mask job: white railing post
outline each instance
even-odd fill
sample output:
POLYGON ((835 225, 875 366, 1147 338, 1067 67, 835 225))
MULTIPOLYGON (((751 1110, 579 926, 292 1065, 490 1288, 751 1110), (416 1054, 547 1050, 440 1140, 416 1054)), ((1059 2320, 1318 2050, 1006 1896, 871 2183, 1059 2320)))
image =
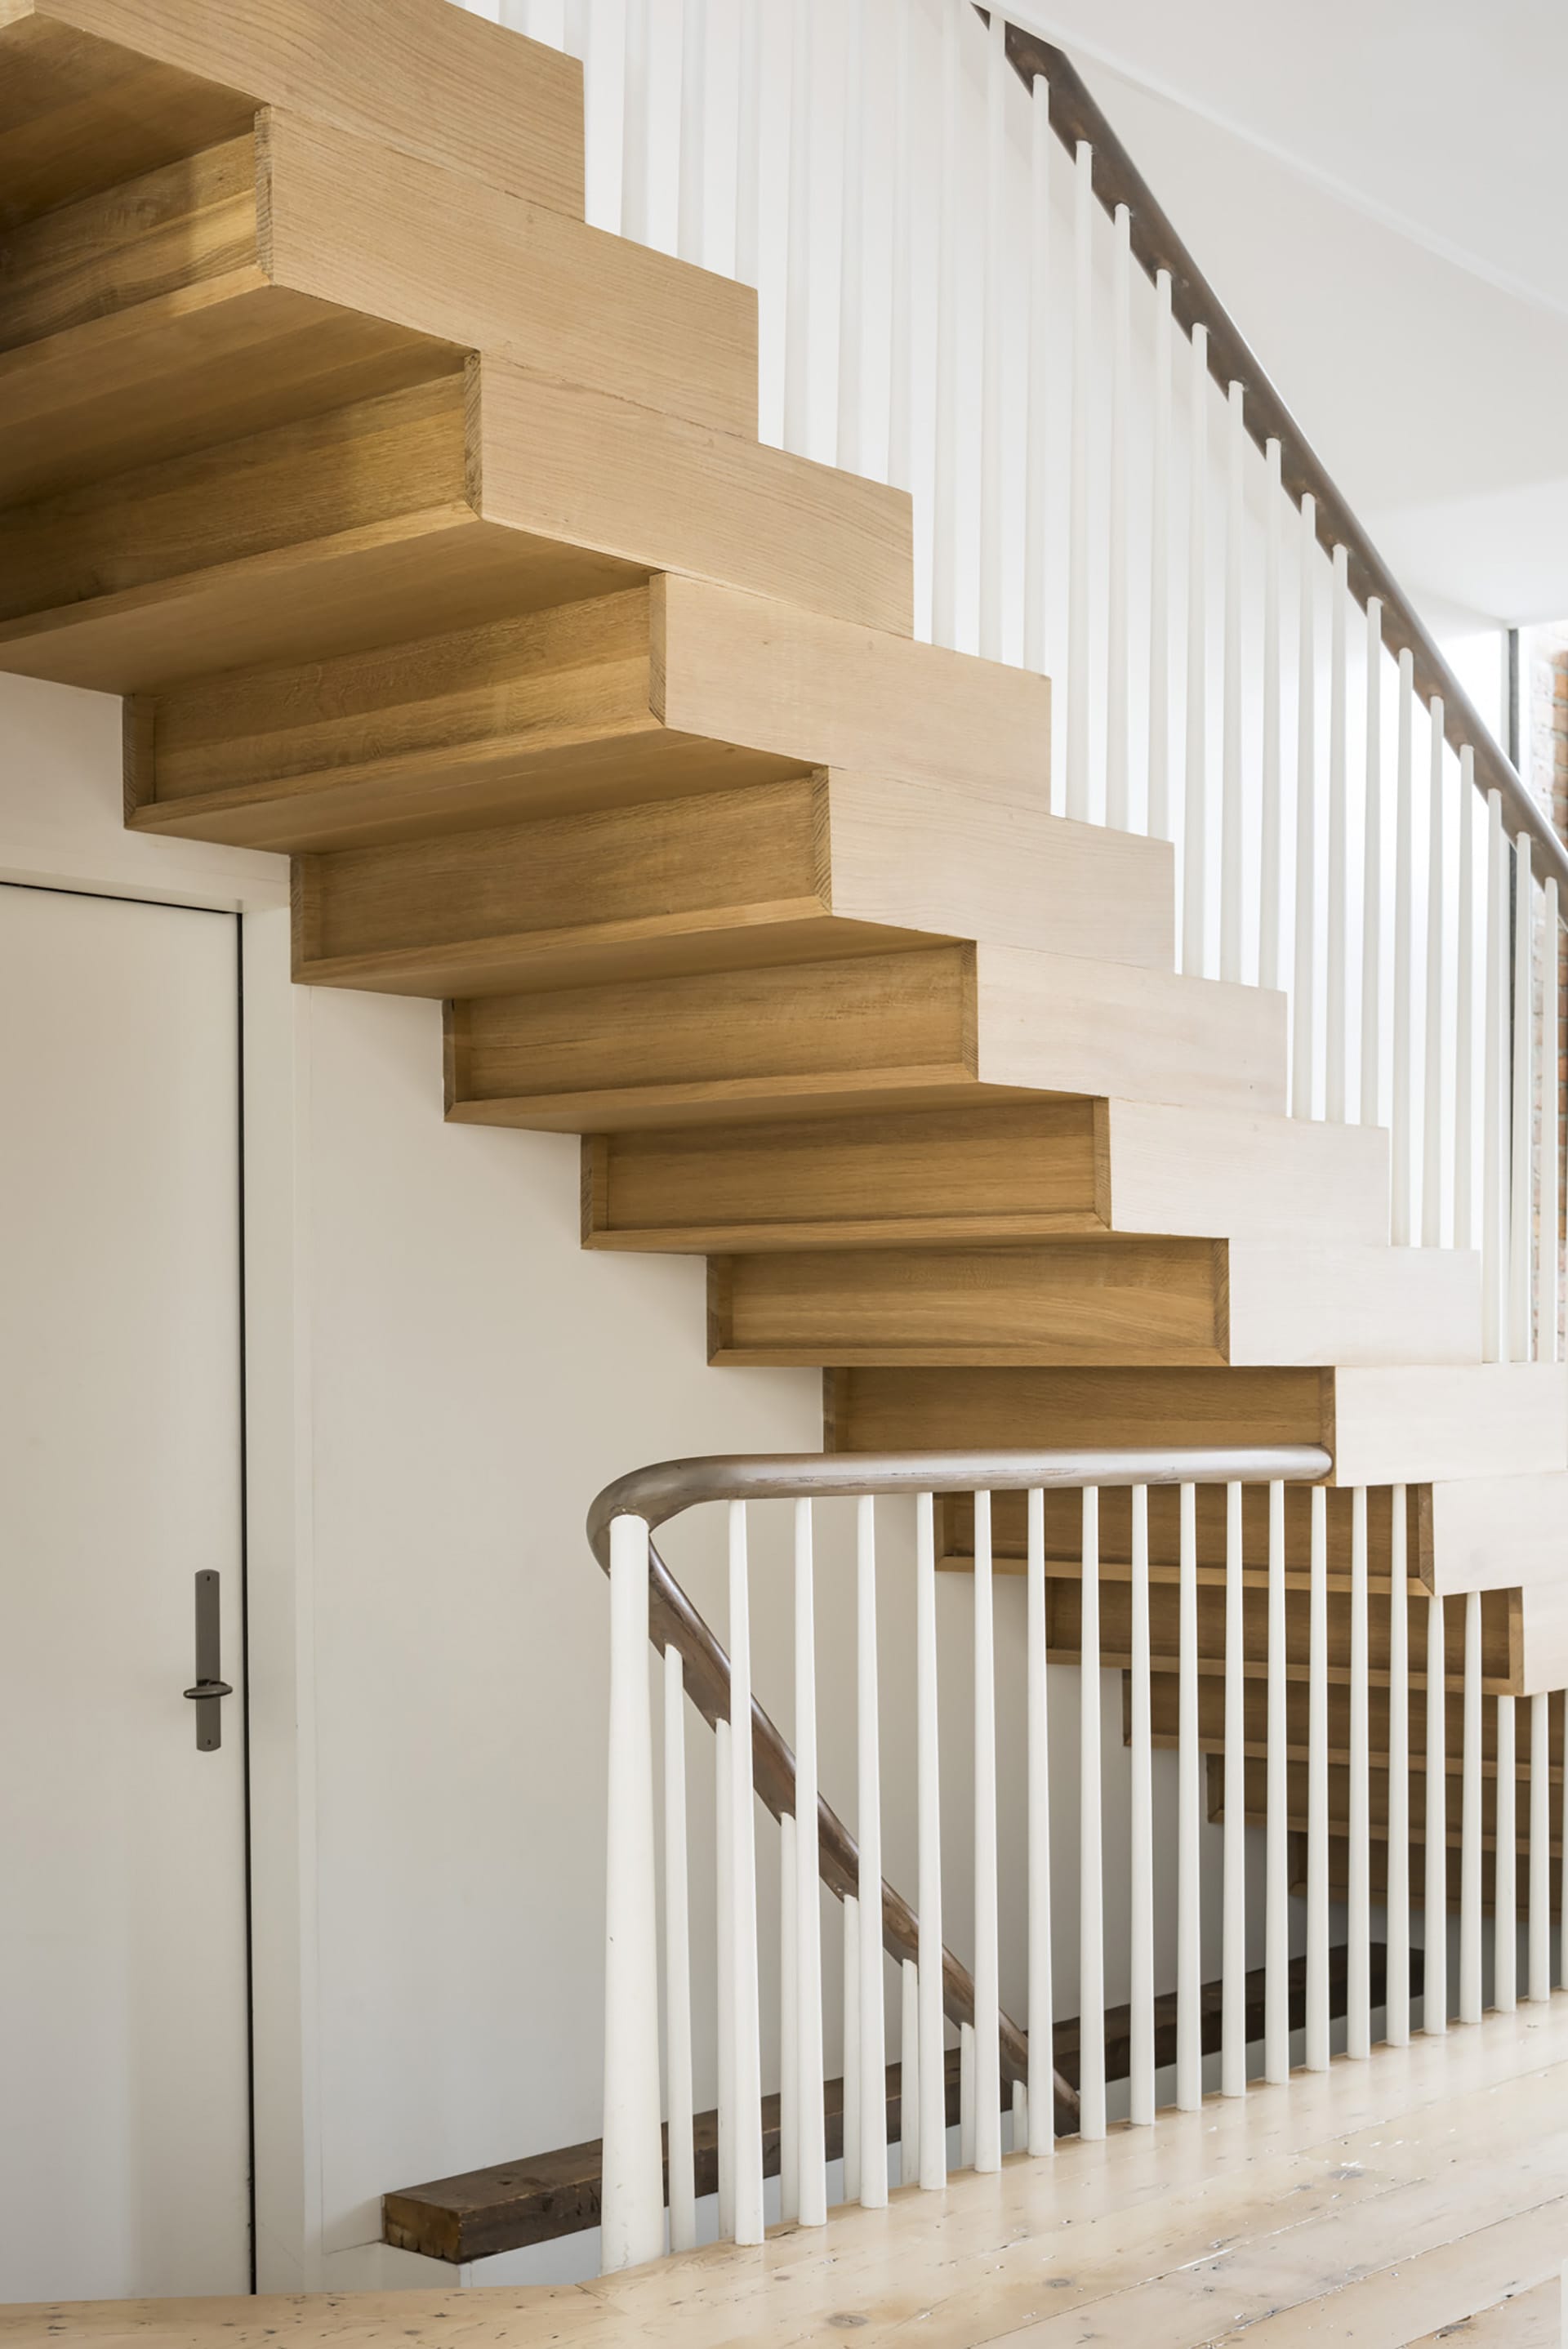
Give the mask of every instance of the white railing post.
POLYGON ((1336 543, 1332 558, 1330 658, 1326 1008, 1326 1113, 1328 1120, 1343 1123, 1348 1114, 1347 1079, 1349 942, 1348 936, 1347 632, 1349 599, 1346 548, 1336 543))
POLYGON ((1510 1069, 1508 1029, 1510 992, 1510 886, 1507 842, 1503 832, 1501 793, 1488 794, 1487 913, 1482 1112, 1483 1185, 1482 1189, 1483 1353, 1487 1361, 1507 1361, 1510 1353, 1510 1186, 1508 1177, 1510 1069))
POLYGON ((919 2183, 926 2190, 940 2189, 946 2178, 945 2066, 944 2057, 937 1628, 935 1589, 934 1507, 932 1495, 922 1494, 916 1504, 916 1655, 918 1862, 918 1979, 921 2095, 919 2183))
POLYGON ((1024 617, 1026 665, 1038 674, 1047 671, 1047 567, 1049 543, 1049 369, 1051 362, 1050 301, 1051 273, 1050 168, 1054 135, 1049 125, 1049 87, 1037 76, 1031 87, 1029 262, 1026 418, 1024 617))
POLYGON ((1171 781, 1171 653, 1172 453, 1172 371, 1175 362, 1171 273, 1162 268, 1157 273, 1153 342, 1153 397, 1150 497, 1150 641, 1147 830, 1152 837, 1173 839, 1171 781))
POLYGON ((1383 849, 1381 707, 1382 603, 1377 597, 1368 597, 1366 615, 1366 730, 1363 891, 1361 1093, 1360 1123, 1379 1123, 1382 1053, 1382 942, 1383 849))
POLYGON ((1044 1491, 1036 1490, 1027 1495, 1027 1643, 1028 1924, 1028 2112, 1030 2153, 1043 2156, 1055 2151, 1047 1667, 1047 1598, 1045 1546, 1044 1491))
POLYGON ((1367 1488, 1357 1485, 1352 1492, 1352 1565, 1349 1706, 1350 1719, 1347 1842, 1347 1909, 1346 2054, 1353 2058, 1367 2058, 1371 2047, 1370 1946, 1368 1537, 1367 1488))
POLYGON ((764 2232, 758 1984, 747 1504, 734 1501, 728 1506, 730 1674, 730 1761, 731 2013, 734 2040, 734 2238, 738 2244, 761 2242, 764 2232))
POLYGON ((1409 1245, 1415 1237, 1412 1196, 1412 1100, 1414 956, 1413 740, 1414 677, 1412 655, 1407 647, 1399 653, 1396 782, 1396 835, 1391 1124, 1392 1237, 1396 1245, 1409 1245))
POLYGON ((1207 515, 1210 459, 1208 329, 1199 323, 1191 328, 1189 371, 1189 494, 1185 795, 1181 850, 1181 895, 1180 968, 1188 975, 1202 975, 1206 968, 1208 880, 1208 800, 1207 762, 1208 635, 1207 515))
POLYGON ((1093 224, 1096 201, 1092 190, 1092 148, 1081 140, 1078 144, 1075 185, 1071 435, 1068 527, 1068 585, 1067 688, 1067 814, 1083 821, 1091 814, 1089 771, 1089 578, 1090 422, 1095 397, 1091 371, 1091 339, 1093 329, 1093 224))
POLYGON ((692 2249, 696 2241, 690 1951, 689 1927, 684 1675, 679 1651, 668 1645, 664 1659, 665 2046, 667 2089, 669 2247, 672 2252, 692 2249))
POLYGON ((1268 440, 1266 451, 1265 525, 1263 612, 1263 739, 1259 963, 1259 985, 1277 990, 1284 985, 1283 936, 1283 783, 1281 617, 1284 492, 1282 484, 1282 450, 1277 437, 1268 440))
POLYGON ((842 2078, 841 2100, 842 2199, 846 2203, 859 2201, 861 2193, 861 2119, 860 1987, 861 1979, 859 1901, 853 1894, 845 1894, 841 1903, 842 1947, 842 2078))
POLYGON ((865 2208, 884 2208, 888 2193, 879 1695, 874 1499, 867 1495, 857 1502, 859 1899, 859 2006, 861 2169, 860 2199, 865 2208))
POLYGON ((1099 1593, 1099 1490, 1085 1486, 1081 1502, 1080 1702, 1079 2073, 1080 2135, 1087 2142, 1103 2138, 1106 2129, 1104 1997, 1099 1593))
POLYGON ((649 1661, 648 1524, 636 1516, 614 1518, 610 1533, 610 1642, 602 2263, 605 2273, 654 2260, 665 2250, 663 2156, 661 2142, 657 1937, 649 1661))
POLYGON ((842 471, 861 471, 862 347, 865 140, 863 119, 864 0, 838 0, 844 22, 845 67, 843 96, 841 237, 840 282, 837 427, 837 463, 842 471))
POLYGON ((1460 2019, 1466 2023, 1480 2023, 1482 2013, 1482 1704, 1481 1605, 1479 1592, 1466 1596, 1464 1623, 1463 1723, 1461 1795, 1460 2019))
POLYGON ((1243 657, 1245 602, 1245 454, 1244 386, 1233 380, 1228 388, 1224 629, 1222 678, 1221 868, 1221 978, 1237 983, 1243 978, 1245 814, 1243 756, 1243 657))
POLYGON ((1493 2003, 1498 2012, 1513 2013, 1517 2001, 1517 1933, 1516 1723, 1515 1698, 1510 1693, 1496 1697, 1496 1752, 1494 1859, 1493 2003))
POLYGON ((1409 1808, 1408 1493, 1404 1485, 1395 1485, 1390 1494, 1388 1671, 1389 1675, 1386 1927, 1386 2039, 1392 2046, 1409 2044, 1409 1808))
POLYGON ((1444 705, 1440 697, 1433 698, 1429 707, 1429 758, 1425 1062, 1423 1079, 1423 1148, 1421 1237, 1426 1247, 1440 1247, 1443 1236, 1441 1182, 1443 1108, 1447 1092, 1444 1023, 1446 898, 1444 842, 1446 817, 1444 763, 1444 705))
POLYGON ((1233 1481, 1226 1485, 1223 1793, 1222 2017, 1222 2092, 1228 2096, 1243 2095, 1246 2088, 1245 1704, 1243 1487, 1233 1481))
POLYGON ((786 1812, 779 1817, 779 2219, 782 2223, 796 2223, 799 2217, 799 1945, 797 1921, 798 1872, 798 1834, 794 1814, 786 1812))
POLYGON ((1202 2100, 1202 2055, 1201 1835, 1202 1824, 1198 1698, 1196 1487, 1185 1482, 1180 1486, 1178 1795, 1177 2058, 1176 2102, 1181 2110, 1197 2110, 1202 2100))
POLYGON ((717 2230, 720 2240, 734 2239, 736 2112, 735 2108, 733 1988, 734 1964, 731 1948, 734 1929, 733 1844, 730 1823, 733 1776, 729 1758, 729 1723, 722 1717, 715 1723, 716 1941, 717 1992, 715 2003, 717 2095, 717 2230))
POLYGON ((1155 2119, 1154 1930, 1149 1515, 1148 1487, 1140 1485, 1131 1489, 1130 1600, 1131 1604, 1130 1682, 1130 2120, 1136 2126, 1150 2126, 1155 2119))
POLYGON ((1532 2002, 1546 2001, 1551 1993, 1551 1852, 1550 1696, 1539 1692, 1531 1698, 1530 1732, 1530 1795, 1528 1918, 1528 1997, 1532 2002))
POLYGON ((1475 884, 1475 834, 1480 809, 1474 785, 1473 750, 1468 746, 1461 751, 1459 808, 1458 885, 1459 934, 1454 1080, 1454 1246, 1469 1251, 1476 1247, 1475 1195, 1475 986, 1478 908, 1475 884))
POLYGON ((1274 1480, 1268 1487, 1268 1596, 1266 1795, 1265 2039, 1264 2071, 1268 2082, 1281 2084, 1290 2075, 1289 1959, 1289 1785, 1284 1484, 1274 1480))
POLYGON ((1560 1039, 1559 996, 1562 942, 1559 926, 1559 891, 1555 878, 1544 882, 1542 923, 1542 1024, 1540 1066, 1539 1157, 1540 1171, 1536 1323, 1536 1358, 1551 1363, 1560 1360, 1559 1332, 1562 1251, 1560 1238, 1562 1132, 1559 1061, 1560 1039))
POLYGON ((823 2044, 813 1537, 812 1503, 806 1499, 795 1502, 795 1735, 796 1796, 795 1985, 798 2006, 796 2053, 798 2068, 799 2218, 803 2226, 825 2224, 827 2205, 823 2071, 823 2044))
POLYGON ((1130 648, 1129 644, 1131 327, 1130 323, 1130 214, 1123 203, 1115 212, 1111 313, 1112 367, 1111 440, 1109 463, 1106 747, 1106 823, 1114 829, 1127 830, 1130 825, 1129 742, 1130 648))
POLYGON ((1532 1358, 1532 1326, 1535 1300, 1532 1278, 1532 1231, 1536 1160, 1533 1128, 1534 1099, 1533 1037, 1534 911, 1531 838, 1522 832, 1515 842, 1513 916, 1514 960, 1511 1034, 1512 1117, 1511 1224, 1511 1227, 1510 1319, 1512 1360, 1526 1362, 1532 1358))
POLYGON ((1305 2063, 1310 2070, 1326 2070, 1330 2055, 1327 1696, 1327 1568, 1326 1493, 1320 1485, 1311 1490, 1309 1635, 1307 1924, 1305 2063))
POLYGON ((1428 1601, 1426 1669, 1426 1782, 1424 1812, 1423 2030, 1429 2035, 1446 2033, 1448 2026, 1448 1917, 1446 1685, 1447 1667, 1444 1600, 1433 1595, 1428 1601))
POLYGON ((995 2171, 1001 2162, 999 2039, 1000 2022, 995 1698, 990 1493, 977 1491, 974 1496, 974 1847, 975 1952, 973 1964, 975 2048, 973 2167, 982 2172, 995 2171))
POLYGON ((982 284, 983 315, 980 439, 980 523, 979 650, 985 658, 1003 658, 1006 577, 1004 549, 1006 455, 1004 440, 1006 305, 1008 302, 1006 85, 1011 70, 1006 58, 1006 17, 1000 7, 992 10, 987 30, 985 112, 985 207, 982 284))
POLYGON ((900 2184, 905 2187, 918 2184, 922 2096, 919 2055, 919 1988, 917 1962, 906 1957, 901 1965, 900 2039, 900 2110, 901 2116, 900 2184))
POLYGON ((1301 499, 1298 575, 1297 750, 1295 783, 1295 886, 1293 989, 1291 1009, 1291 1113, 1310 1119, 1315 1108, 1317 826, 1315 709, 1317 687, 1315 637, 1316 556, 1315 499, 1307 492, 1301 499))

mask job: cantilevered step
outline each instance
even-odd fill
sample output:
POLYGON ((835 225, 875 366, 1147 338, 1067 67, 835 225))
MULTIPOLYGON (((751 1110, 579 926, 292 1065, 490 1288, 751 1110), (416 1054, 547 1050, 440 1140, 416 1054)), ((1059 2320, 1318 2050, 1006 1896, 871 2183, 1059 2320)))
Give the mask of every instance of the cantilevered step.
POLYGON ((188 155, 244 129, 260 104, 281 104, 443 165, 515 196, 580 218, 584 205, 582 71, 575 60, 433 0, 274 0, 264 9, 166 5, 166 0, 0 0, 0 226, 26 219, 188 155))
MULTIPOLYGON (((1304 1761, 1291 1761, 1285 1770, 1285 1817, 1289 1829, 1306 1833, 1309 1821, 1308 1764, 1304 1761)), ((1375 1844, 1388 1840, 1388 1771, 1374 1759, 1368 1772, 1368 1836, 1375 1844)), ((1245 1764, 1245 1817, 1248 1825, 1267 1825, 1266 1762, 1250 1757, 1245 1764)), ((1450 1757, 1446 1776, 1445 1830, 1447 1843, 1456 1850, 1462 1841, 1461 1778, 1460 1765, 1450 1757)), ((1349 1773, 1347 1765, 1331 1762, 1328 1770, 1328 1817, 1342 1829, 1348 1818, 1349 1773)), ((1495 1848, 1499 1779, 1495 1771, 1481 1774, 1482 1847, 1495 1848)), ((1212 1755, 1208 1765, 1209 1818, 1217 1823, 1224 1817, 1223 1762, 1212 1755)), ((1528 1842, 1527 1781, 1515 1780, 1515 1845, 1522 1851, 1528 1842)), ((1424 1776, 1416 1784, 1408 1826, 1424 1842, 1424 1776)), ((1560 1833, 1553 1832, 1550 1847, 1553 1858, 1562 1855, 1560 1833)), ((1553 1800, 1553 1829, 1560 1826, 1559 1804, 1553 1800)))
POLYGON ((1388 1237, 1387 1137, 1380 1129, 1122 1101, 1055 1100, 1011 1107, 597 1136, 584 1147, 584 1244, 593 1247, 700 1253, 996 1243, 1118 1233, 1377 1244, 1388 1237))
POLYGON ((824 1381, 828 1448, 840 1451, 1114 1445, 1323 1444, 1335 1456, 1335 1483, 1367 1486, 1562 1472, 1568 1454, 1568 1374, 1561 1364, 1491 1364, 1381 1369, 1151 1369, 856 1368, 830 1371, 824 1381))
POLYGON ((821 770, 772 782, 297 860, 294 975, 304 982, 449 997, 795 962, 928 944, 930 935, 1026 945, 1170 968, 1172 895, 1168 846, 1052 816, 1041 805, 962 787, 821 770))
MULTIPOLYGON (((177 687, 138 705, 131 783, 134 827, 300 853, 331 851, 740 787, 824 769, 895 777, 929 903, 938 900, 933 859, 954 848, 953 792, 971 804, 975 834, 998 849, 1017 838, 1019 807, 1045 809, 1049 752, 1049 686, 1037 676, 691 579, 658 576, 646 585, 418 641, 392 642, 334 662, 244 671, 177 687)), ((1169 955, 1168 868, 1157 847, 1122 841, 1109 853, 1131 895, 1111 933, 1122 947, 1148 914, 1143 957, 1169 955)), ((872 904, 875 884, 864 872, 866 828, 885 823, 868 780, 839 830, 862 871, 862 904, 872 904)), ((1052 835, 1103 860, 1078 831, 1052 835)), ((486 524, 487 545, 516 546, 486 524)))
POLYGON ((1479 1258, 1455 1251, 1131 1237, 1058 1240, 1026 1247, 888 1248, 761 1253, 710 1260, 710 1358, 719 1363, 890 1365, 1480 1363, 1480 1307, 1479 1258))
MULTIPOLYGON (((1480 1742, 1483 1770, 1496 1775, 1497 1696, 1512 1692, 1513 1648, 1507 1607, 1500 1603, 1482 1609, 1483 1692, 1480 1742)), ((1446 1750, 1451 1765, 1463 1756, 1462 1639, 1454 1640, 1455 1625, 1462 1634, 1463 1609, 1454 1608, 1454 1627, 1446 1623, 1449 1669, 1444 1708, 1446 1750)), ((1199 1746, 1215 1755, 1224 1751, 1224 1687, 1222 1669, 1207 1659, 1199 1676, 1199 1746)), ((1412 1772, 1425 1771, 1426 1725, 1425 1640, 1413 1648, 1408 1689, 1407 1741, 1412 1772)), ((1347 1671, 1336 1665, 1328 1677, 1326 1750, 1332 1762, 1346 1763, 1349 1757, 1351 1709, 1347 1671)), ((1180 1694, 1177 1675, 1161 1670, 1150 1681, 1150 1734, 1160 1746, 1173 1746, 1180 1737, 1180 1694)), ((1286 1687, 1286 1753, 1292 1759, 1306 1759, 1310 1726, 1310 1693, 1305 1679, 1293 1673, 1286 1687)), ((1244 1750, 1262 1760, 1267 1750, 1267 1685, 1264 1677, 1249 1675, 1244 1692, 1244 1750)), ((1368 1751, 1387 1754, 1390 1702, 1385 1678, 1370 1688, 1368 1705, 1368 1751)), ((1553 1778, 1561 1780, 1563 1757, 1563 1713, 1560 1698, 1553 1703, 1548 1745, 1553 1778)), ((1531 1707, 1515 1703, 1516 1759, 1522 1770, 1528 1766, 1531 1752, 1531 1707)), ((1130 1737, 1130 1692, 1123 1685, 1123 1737, 1130 1737)))
POLYGON ((1120 1094, 1205 1103, 1277 1105, 1283 1073, 1282 997, 1132 967, 989 946, 945 946, 820 963, 468 1000, 453 1006, 449 1020, 449 1113, 462 1122, 586 1132, 886 1106, 939 1107, 1018 1098, 1030 1091, 1085 1092, 1113 1069, 1120 1094))

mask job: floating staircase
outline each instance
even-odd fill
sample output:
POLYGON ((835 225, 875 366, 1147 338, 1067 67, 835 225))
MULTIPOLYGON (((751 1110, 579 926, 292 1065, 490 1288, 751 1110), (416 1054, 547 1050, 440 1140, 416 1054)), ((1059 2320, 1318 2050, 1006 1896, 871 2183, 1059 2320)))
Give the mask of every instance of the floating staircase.
MULTIPOLYGON (((233 10, 194 0, 0 0, 0 667, 126 696, 127 822, 136 830, 287 852, 294 860, 294 954, 302 982, 428 996, 447 1003, 446 1102, 453 1121, 583 1133, 585 1245, 707 1256, 713 1361, 823 1367, 832 1447, 1320 1442, 1334 1453, 1336 1485, 1372 1487, 1373 1573, 1387 1591, 1389 1487, 1408 1488, 1414 1591, 1484 1592, 1487 1691, 1532 1693, 1568 1680, 1562 1578, 1568 1409, 1562 1368, 1482 1363, 1477 1258, 1389 1246, 1387 1143, 1377 1131, 1287 1119, 1284 999, 1175 972, 1171 851, 1049 813, 1047 682, 913 640, 908 500, 758 441, 753 294, 584 224, 580 68, 438 0, 288 0, 233 10)), ((1157 1735, 1172 1729, 1170 1495, 1153 1495, 1157 1735)), ((1077 1638, 1071 1511, 1052 1517, 1052 1640, 1066 1656, 1077 1638)), ((1102 1635, 1109 1661, 1125 1647, 1115 1568, 1126 1537, 1108 1503, 1102 1635)), ((1330 1638, 1341 1637, 1348 1494, 1331 1507, 1330 1638)), ((998 1558, 1021 1555, 1022 1510, 997 1504, 998 1558)), ((945 1508, 945 1562, 966 1563, 968 1515, 945 1508)), ((1223 1655, 1217 1592, 1201 1607, 1207 1660, 1223 1655)), ((1222 1531, 1205 1495, 1200 1535, 1212 1568, 1222 1531)))

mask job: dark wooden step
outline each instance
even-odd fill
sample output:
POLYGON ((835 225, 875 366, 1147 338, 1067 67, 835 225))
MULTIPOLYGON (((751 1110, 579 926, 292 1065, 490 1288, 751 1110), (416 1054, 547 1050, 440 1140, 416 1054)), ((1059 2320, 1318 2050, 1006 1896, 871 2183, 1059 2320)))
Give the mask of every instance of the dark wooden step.
MULTIPOLYGON (((600 2220, 601 2141, 593 2141, 428 2182, 383 2197, 383 2240, 391 2246, 456 2264, 495 2256, 593 2228, 600 2220)), ((711 2196, 717 2186, 717 2114, 710 2110, 695 2117, 696 2192, 711 2196)), ((1127 2078, 1130 2066, 1130 2009, 1123 2005, 1107 2010, 1105 2024, 1106 2071, 1110 2081, 1127 2078)), ((1075 2087, 1079 2078, 1080 2025, 1077 2017, 1057 2023, 1053 2037, 1056 2069, 1075 2087)), ((1171 1991, 1155 2001, 1155 2061, 1161 2068, 1175 2062, 1177 1999, 1171 1991)), ((1204 2054, 1218 2053, 1221 2044, 1222 1984, 1216 1981, 1202 1987, 1202 2033, 1204 2054)), ((842 2152, 842 2080, 825 2083, 826 2157, 835 2160, 842 2152)), ((779 2168, 779 2099, 774 2095, 762 2102, 764 2175, 777 2176, 779 2168)), ((1260 1967, 1246 1977, 1246 2032, 1250 2044, 1263 2038, 1265 1973, 1260 1967)), ((1330 2012, 1336 2018, 1346 2012, 1347 1951, 1340 1944, 1330 1951, 1330 2012)), ((893 2144, 902 2137, 902 2066, 887 2067, 887 2137, 893 2144)), ((1291 2028, 1301 2029, 1305 2019, 1305 1959, 1291 1961, 1289 2002, 1291 2028)), ((958 2050, 948 2051, 945 2085, 948 2125, 959 2119, 958 2050)), ((1385 1997, 1386 1947, 1371 1944, 1371 1998, 1375 2008, 1385 1997)), ((1421 1951, 1411 1951, 1411 1995, 1421 1994, 1421 1951)), ((1058 2134, 1065 2116, 1058 2102, 1058 2134)))

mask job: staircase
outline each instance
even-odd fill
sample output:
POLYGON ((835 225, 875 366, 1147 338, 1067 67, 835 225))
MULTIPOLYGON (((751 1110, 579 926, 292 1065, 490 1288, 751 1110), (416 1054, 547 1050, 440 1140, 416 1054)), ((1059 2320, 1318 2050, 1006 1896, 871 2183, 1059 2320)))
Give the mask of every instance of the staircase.
MULTIPOLYGON (((752 292, 583 223, 582 80, 575 62, 435 0, 0 0, 0 667, 126 697, 126 819, 130 827, 291 855, 298 980, 443 1000, 450 1120, 582 1133, 584 1246, 707 1256, 711 1361, 823 1368, 826 1447, 846 1454, 965 1446, 1325 1445, 1330 1454, 1330 1682, 1346 1657, 1350 1487, 1370 1488, 1372 1590, 1389 1593, 1391 1493, 1408 1514, 1411 1748, 1422 1745, 1426 1593, 1446 1599, 1449 1683, 1462 1686, 1464 1597, 1480 1590, 1487 1702, 1568 1682, 1561 1510, 1568 1490, 1568 1393, 1557 1362, 1483 1361, 1481 1263, 1470 1250, 1390 1246, 1388 1140, 1379 1129, 1287 1116, 1288 1016, 1282 993, 1176 969, 1179 908, 1171 845, 1049 812, 1049 683, 913 637, 910 500, 758 441, 752 292)), ((1175 1738, 1175 1494, 1150 1504, 1154 1736, 1175 1738)), ((1223 1503, 1206 1492, 1200 1523, 1202 1746, 1222 1752, 1223 1503)), ((1292 1823, 1305 1828, 1305 1491, 1289 1525, 1292 1823)), ((1077 1495, 1049 1496, 1050 1652, 1078 1654, 1077 1495)), ((1105 1496, 1101 1658, 1127 1663, 1125 1495, 1105 1496)), ((1248 1499, 1247 1669, 1262 1673, 1265 1527, 1248 1499)), ((970 1505, 949 1500, 938 1519, 943 1564, 971 1562, 970 1505)), ((1375 1839, 1390 1658, 1371 1655, 1375 1839)), ((997 1497, 996 1564, 1023 1559, 1023 1495, 997 1497)), ((1332 1824, 1345 1833, 1343 1703, 1330 1689, 1332 1824)), ((1264 1738, 1248 1687, 1246 1816, 1262 1816, 1264 1738)))

